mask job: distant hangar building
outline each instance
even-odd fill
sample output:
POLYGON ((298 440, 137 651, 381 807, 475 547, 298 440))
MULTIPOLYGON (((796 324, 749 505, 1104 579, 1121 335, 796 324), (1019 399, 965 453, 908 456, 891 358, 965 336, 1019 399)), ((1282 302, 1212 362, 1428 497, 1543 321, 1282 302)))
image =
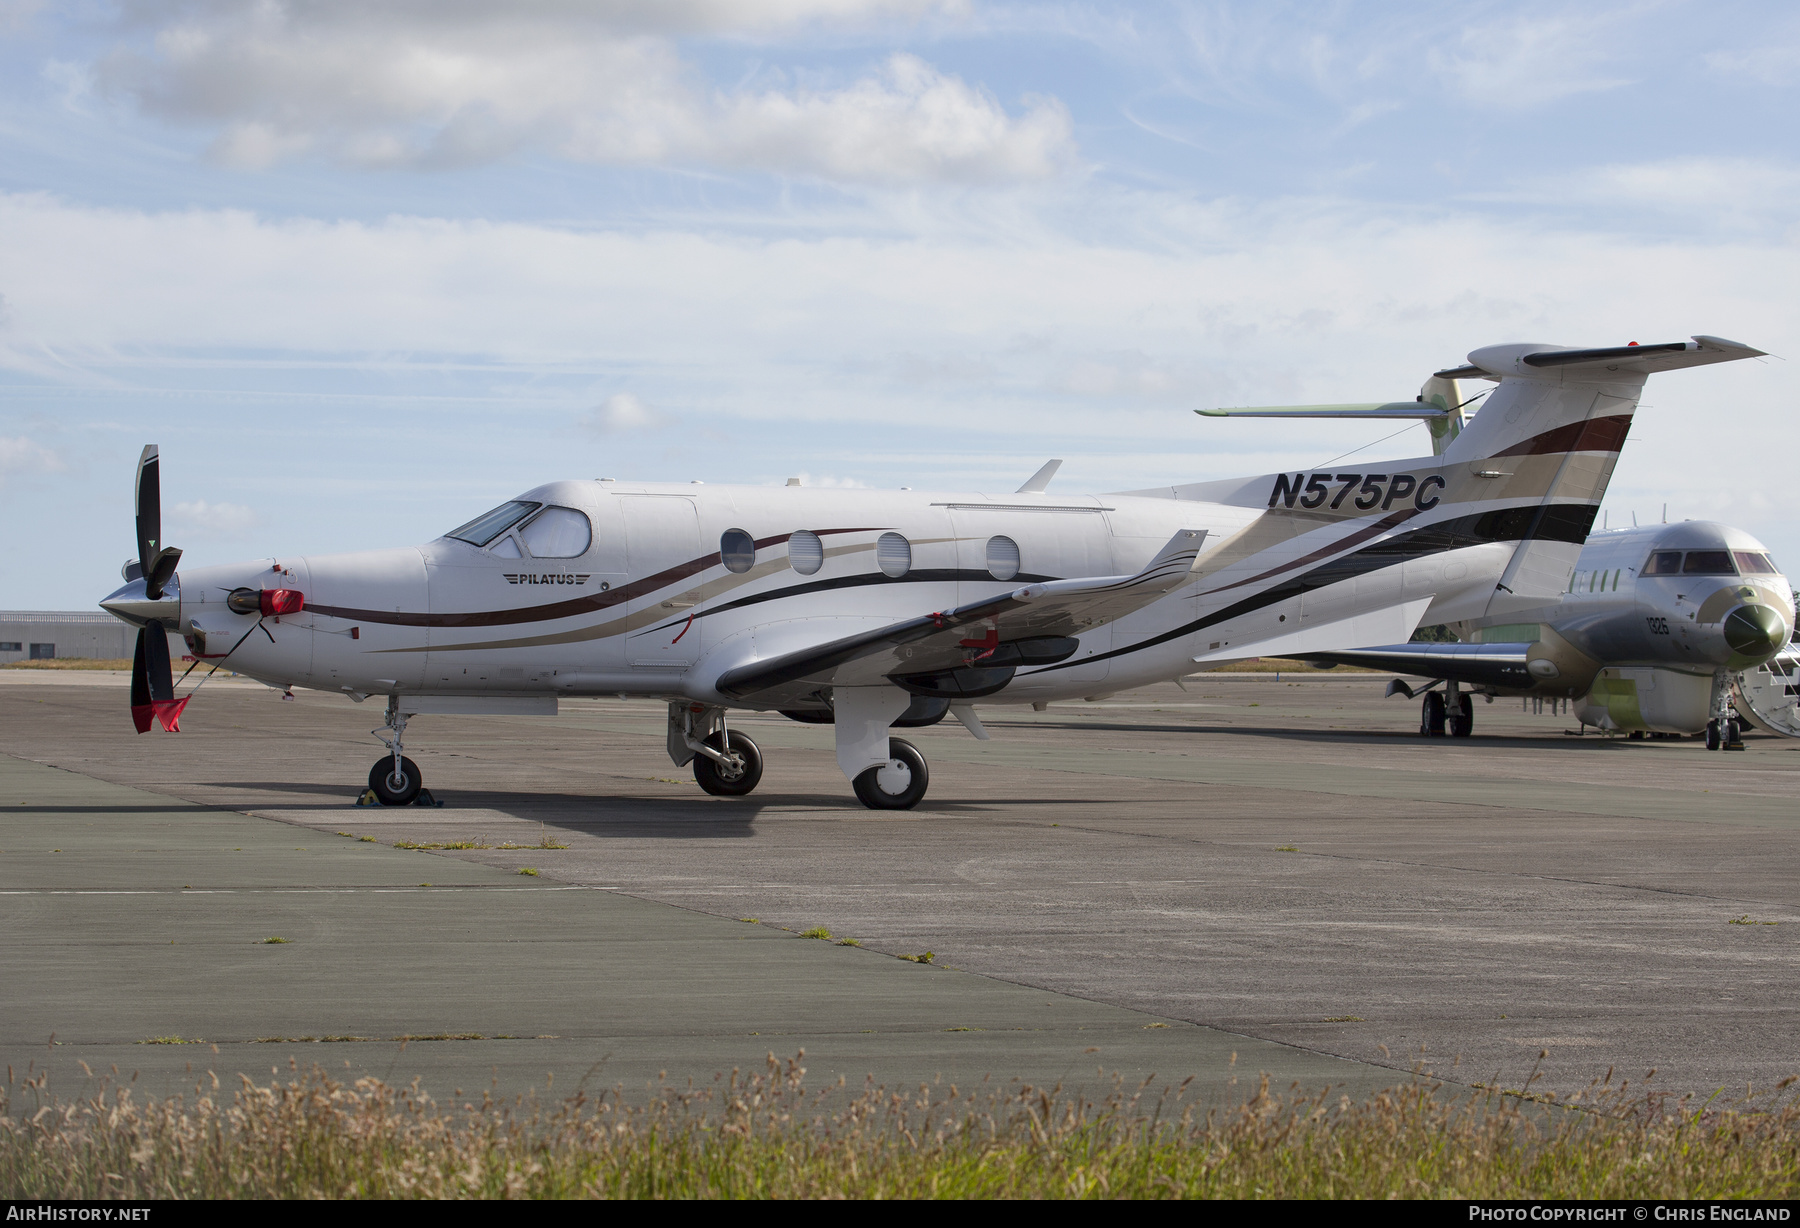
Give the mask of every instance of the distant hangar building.
POLYGON ((0 665, 21 661, 63 658, 114 659, 130 658, 135 651, 136 630, 103 611, 0 611, 0 665))

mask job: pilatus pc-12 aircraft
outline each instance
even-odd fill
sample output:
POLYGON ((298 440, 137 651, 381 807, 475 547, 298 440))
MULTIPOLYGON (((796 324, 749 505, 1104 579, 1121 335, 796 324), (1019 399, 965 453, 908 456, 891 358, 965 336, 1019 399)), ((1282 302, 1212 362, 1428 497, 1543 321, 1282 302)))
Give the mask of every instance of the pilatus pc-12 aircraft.
POLYGON ((401 742, 409 718, 430 713, 552 713, 561 696, 635 695, 667 702, 669 755, 712 794, 749 794, 763 775, 759 748, 726 720, 729 709, 769 709, 835 726, 837 760, 859 799, 872 809, 910 809, 927 791, 927 762, 890 728, 955 715, 976 737, 986 737, 971 704, 1034 704, 1141 686, 1242 657, 1325 652, 1406 641, 1420 623, 1522 617, 1563 593, 1650 373, 1757 356, 1761 351, 1705 335, 1684 343, 1585 349, 1529 344, 1488 346, 1426 384, 1434 429, 1454 416, 1456 380, 1496 381, 1481 412, 1431 457, 1091 496, 1048 494, 1054 462, 1010 495, 558 481, 533 489, 423 546, 179 570, 180 552, 161 543, 157 450, 146 447, 138 474, 138 557, 102 608, 141 627, 131 703, 138 728, 175 728, 186 698, 174 695, 166 631, 185 637, 195 656, 272 684, 386 697, 385 753, 370 772, 370 788, 388 805, 413 801, 423 781, 401 742))

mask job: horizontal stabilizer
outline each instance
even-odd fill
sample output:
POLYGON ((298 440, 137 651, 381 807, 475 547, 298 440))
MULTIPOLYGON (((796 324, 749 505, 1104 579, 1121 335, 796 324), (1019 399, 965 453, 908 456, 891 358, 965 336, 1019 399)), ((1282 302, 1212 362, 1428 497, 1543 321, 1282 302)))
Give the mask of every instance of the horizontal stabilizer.
POLYGON ((1192 658, 1195 663, 1219 662, 1242 659, 1248 656, 1301 657, 1311 654, 1353 649, 1360 645, 1407 639, 1412 635, 1434 598, 1428 596, 1414 600, 1259 641, 1234 640, 1229 647, 1209 652, 1192 658))
POLYGON ((1197 415, 1213 417, 1409 419, 1441 419, 1450 417, 1449 411, 1432 404, 1416 400, 1403 402, 1324 405, 1246 407, 1194 410, 1197 415))

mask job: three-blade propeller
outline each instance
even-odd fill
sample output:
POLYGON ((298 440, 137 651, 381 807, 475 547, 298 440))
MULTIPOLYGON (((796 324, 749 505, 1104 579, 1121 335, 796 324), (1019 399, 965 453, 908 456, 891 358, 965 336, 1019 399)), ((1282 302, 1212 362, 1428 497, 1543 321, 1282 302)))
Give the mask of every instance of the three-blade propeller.
MULTIPOLYGON (((188 698, 175 699, 166 626, 153 617, 139 631, 135 649, 131 688, 131 710, 138 733, 149 731, 153 718, 168 732, 179 732, 179 718, 188 698)), ((153 601, 161 599, 176 572, 182 552, 179 548, 165 547, 161 540, 160 478, 157 446, 147 444, 139 460, 136 487, 136 523, 138 542, 138 569, 144 583, 146 598, 153 601)))

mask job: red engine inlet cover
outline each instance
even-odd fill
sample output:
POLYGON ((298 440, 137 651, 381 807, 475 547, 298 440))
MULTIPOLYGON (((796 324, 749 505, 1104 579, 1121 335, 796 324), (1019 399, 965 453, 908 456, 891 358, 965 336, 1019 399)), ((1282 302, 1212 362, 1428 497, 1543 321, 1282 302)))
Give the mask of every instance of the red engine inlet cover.
POLYGON ((260 611, 264 616, 297 614, 304 609, 304 596, 299 590, 278 589, 262 591, 260 595, 260 611))

